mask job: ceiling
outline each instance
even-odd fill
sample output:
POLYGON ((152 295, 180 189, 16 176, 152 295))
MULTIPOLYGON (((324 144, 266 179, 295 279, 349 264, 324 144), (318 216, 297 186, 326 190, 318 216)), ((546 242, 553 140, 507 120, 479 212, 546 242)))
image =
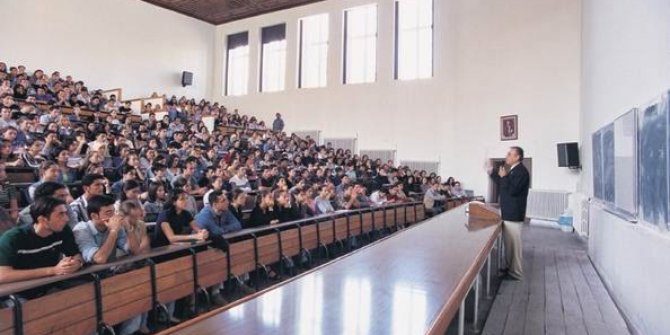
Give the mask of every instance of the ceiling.
POLYGON ((217 25, 249 17, 293 7, 323 1, 321 0, 142 0, 144 1, 198 19, 217 25))

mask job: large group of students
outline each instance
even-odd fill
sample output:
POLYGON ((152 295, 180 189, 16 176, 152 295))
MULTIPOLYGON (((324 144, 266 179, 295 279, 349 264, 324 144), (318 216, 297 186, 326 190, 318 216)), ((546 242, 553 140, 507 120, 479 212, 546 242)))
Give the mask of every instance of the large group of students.
MULTIPOLYGON (((208 101, 172 97, 163 105, 147 105, 137 112, 115 96, 88 89, 83 82, 55 71, 49 76, 39 69, 29 73, 24 66, 9 67, 0 61, 0 259, 0 284, 74 273, 89 264, 105 264, 125 255, 139 255, 155 248, 181 242, 214 240, 237 230, 266 226, 334 212, 422 199, 429 214, 436 214, 443 210, 446 198, 467 196, 459 182, 452 177, 443 182, 438 175, 368 158, 327 144, 321 146, 313 139, 284 134, 284 121, 279 113, 270 128, 264 122, 208 101), (39 180, 27 186, 9 181, 7 170, 33 168, 39 180), (134 124, 128 115, 139 112, 149 117, 134 124), (212 115, 216 126, 210 131, 202 120, 212 115), (222 126, 236 127, 234 132, 220 131, 222 126), (64 107, 71 108, 72 113, 63 114, 64 107), (91 112, 89 119, 83 116, 84 111, 91 112), (165 118, 157 119, 156 114, 164 114, 165 118)), ((131 320, 133 324, 120 333, 131 333, 139 329, 146 331, 146 321, 131 320)), ((45 294, 54 287, 23 293, 22 298, 31 299, 45 294)))

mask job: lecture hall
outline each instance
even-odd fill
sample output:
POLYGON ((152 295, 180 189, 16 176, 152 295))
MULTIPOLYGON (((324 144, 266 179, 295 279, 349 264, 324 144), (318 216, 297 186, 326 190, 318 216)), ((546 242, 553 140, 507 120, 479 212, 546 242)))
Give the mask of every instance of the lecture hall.
POLYGON ((0 335, 216 335, 670 335, 670 220, 670 0, 0 0, 0 313, 0 335))

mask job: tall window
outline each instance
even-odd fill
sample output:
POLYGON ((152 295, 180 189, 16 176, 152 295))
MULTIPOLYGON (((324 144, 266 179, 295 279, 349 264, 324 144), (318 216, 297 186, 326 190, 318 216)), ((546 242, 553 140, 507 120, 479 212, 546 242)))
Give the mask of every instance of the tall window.
POLYGON ((346 10, 344 14, 344 27, 345 31, 344 50, 344 84, 368 83, 376 81, 376 53, 377 31, 377 4, 371 4, 346 10))
POLYGON ((248 31, 227 36, 227 54, 226 77, 226 90, 225 95, 232 96, 247 95, 249 74, 249 56, 248 31))
POLYGON ((395 10, 396 14, 395 56, 396 60, 395 65, 395 78, 401 80, 408 80, 428 78, 432 77, 433 73, 433 0, 396 0, 395 10))
POLYGON ((329 35, 329 18, 328 14, 321 14, 300 19, 299 24, 300 43, 299 48, 299 88, 306 88, 325 87, 327 83, 328 35, 329 35))
POLYGON ((278 25, 262 28, 261 37, 261 69, 260 92, 273 92, 283 90, 285 86, 286 64, 286 24, 280 24, 278 25))

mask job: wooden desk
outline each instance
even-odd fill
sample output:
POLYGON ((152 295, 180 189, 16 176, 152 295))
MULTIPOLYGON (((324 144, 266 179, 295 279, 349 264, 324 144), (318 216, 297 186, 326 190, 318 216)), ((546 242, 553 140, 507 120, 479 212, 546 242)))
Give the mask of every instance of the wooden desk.
POLYGON ((67 280, 102 271, 122 265, 128 264, 147 259, 165 255, 179 251, 186 250, 190 248, 206 245, 206 243, 191 244, 189 243, 175 244, 153 249, 149 253, 140 255, 122 258, 114 262, 98 265, 88 266, 77 272, 69 275, 44 277, 36 279, 4 284, 0 284, 0 297, 7 296, 11 294, 67 280))
POLYGON ((443 334, 464 300, 488 257, 501 231, 500 221, 489 221, 488 225, 478 225, 478 229, 468 229, 465 205, 379 241, 323 266, 222 308, 211 312, 167 330, 161 334, 274 334, 443 334))

